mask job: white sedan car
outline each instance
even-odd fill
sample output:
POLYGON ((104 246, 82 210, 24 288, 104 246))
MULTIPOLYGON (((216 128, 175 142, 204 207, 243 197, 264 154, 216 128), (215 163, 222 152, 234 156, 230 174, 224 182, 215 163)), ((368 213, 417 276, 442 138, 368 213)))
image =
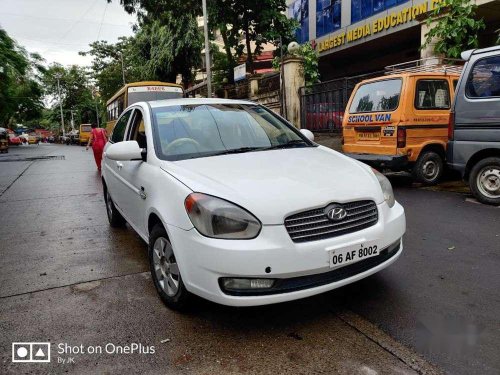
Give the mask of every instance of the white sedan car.
POLYGON ((252 102, 215 99, 177 99, 136 104, 126 109, 119 119, 104 153, 102 176, 108 218, 112 226, 120 226, 127 222, 149 245, 149 261, 154 284, 162 300, 172 308, 183 309, 193 294, 224 305, 243 306, 270 304, 312 296, 354 282, 377 272, 393 263, 401 254, 403 247, 402 239, 406 226, 404 210, 395 200, 390 182, 381 174, 361 163, 315 143, 311 131, 298 130, 266 108, 252 102))

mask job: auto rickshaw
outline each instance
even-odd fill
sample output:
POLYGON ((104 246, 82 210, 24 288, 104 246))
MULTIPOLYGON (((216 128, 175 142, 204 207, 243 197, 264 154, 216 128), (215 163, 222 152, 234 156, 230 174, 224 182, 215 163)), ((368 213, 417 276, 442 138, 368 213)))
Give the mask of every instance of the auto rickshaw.
POLYGON ((8 134, 6 129, 4 128, 0 128, 0 153, 7 153, 8 151, 9 146, 8 145, 8 134))

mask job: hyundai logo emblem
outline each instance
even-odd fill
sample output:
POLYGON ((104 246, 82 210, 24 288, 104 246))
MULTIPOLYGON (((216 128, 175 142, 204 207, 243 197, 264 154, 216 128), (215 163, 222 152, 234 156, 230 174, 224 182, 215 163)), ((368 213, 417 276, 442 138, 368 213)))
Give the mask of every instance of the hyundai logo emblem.
POLYGON ((334 221, 338 221, 342 220, 347 216, 347 212, 343 207, 339 206, 331 206, 326 209, 326 215, 330 220, 334 221))

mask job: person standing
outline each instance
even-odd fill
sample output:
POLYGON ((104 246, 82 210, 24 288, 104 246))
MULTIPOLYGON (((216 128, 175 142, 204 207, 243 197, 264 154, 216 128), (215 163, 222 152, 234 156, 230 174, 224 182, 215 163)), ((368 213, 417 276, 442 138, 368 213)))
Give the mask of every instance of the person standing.
POLYGON ((97 124, 93 123, 91 125, 91 132, 88 143, 86 147, 87 151, 90 145, 93 150, 94 156, 98 171, 101 171, 101 164, 103 151, 106 143, 107 143, 108 139, 105 129, 101 128, 97 128, 97 124))

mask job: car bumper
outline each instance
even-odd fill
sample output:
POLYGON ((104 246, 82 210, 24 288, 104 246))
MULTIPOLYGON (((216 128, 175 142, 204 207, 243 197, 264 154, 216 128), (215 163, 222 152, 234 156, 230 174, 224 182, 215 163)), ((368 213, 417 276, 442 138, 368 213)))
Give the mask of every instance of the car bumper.
POLYGON ((366 154, 350 153, 346 153, 345 155, 374 167, 379 168, 400 169, 404 169, 409 163, 407 155, 388 155, 366 154))
POLYGON ((294 244, 283 225, 264 225, 258 237, 251 240, 221 240, 204 237, 194 229, 187 231, 167 224, 167 230, 169 234, 185 285, 190 292, 217 303, 234 306, 247 306, 271 304, 304 298, 331 290, 356 281, 375 273, 392 264, 403 251, 402 238, 406 227, 404 210, 398 203, 391 209, 385 203, 378 205, 379 221, 374 226, 352 233, 328 239, 294 244), (382 259, 383 254, 353 263, 334 269, 330 268, 329 257, 330 251, 354 246, 375 241, 380 249, 386 249, 399 241, 399 245, 390 256, 382 259), (295 288, 283 288, 266 293, 260 290, 259 295, 232 295, 222 291, 219 281, 223 277, 236 278, 272 278, 277 280, 277 285, 295 285, 295 288))

